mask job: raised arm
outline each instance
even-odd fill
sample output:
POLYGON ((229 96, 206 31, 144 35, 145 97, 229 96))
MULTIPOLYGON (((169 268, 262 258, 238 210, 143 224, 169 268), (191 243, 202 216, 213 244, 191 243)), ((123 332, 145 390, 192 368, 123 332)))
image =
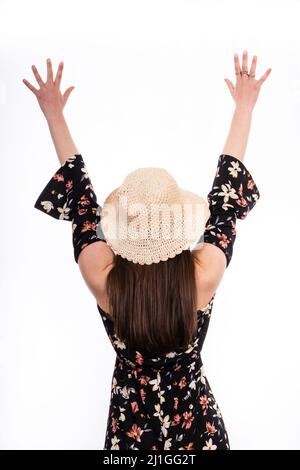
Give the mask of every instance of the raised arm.
POLYGON ((234 63, 236 78, 235 87, 229 80, 225 79, 232 97, 235 103, 235 107, 229 132, 223 150, 217 163, 217 169, 211 190, 208 195, 208 199, 211 215, 206 224, 206 228, 202 242, 193 251, 196 262, 199 282, 204 286, 209 295, 215 292, 231 259, 233 247, 236 235, 236 218, 243 219, 254 206, 260 195, 255 183, 250 173, 243 163, 249 135, 253 110, 259 94, 261 86, 272 70, 267 70, 259 80, 255 80, 257 57, 253 57, 250 71, 248 72, 248 53, 244 50, 241 70, 238 55, 234 54, 234 63))
POLYGON ((230 80, 225 79, 232 97, 235 103, 235 108, 232 119, 230 130, 223 149, 222 153, 232 155, 243 162, 249 135, 251 123, 252 113, 258 97, 262 83, 264 82, 271 72, 270 67, 259 80, 255 80, 255 76, 257 61, 257 56, 253 56, 251 67, 249 73, 248 70, 248 56, 247 51, 244 51, 242 61, 242 70, 240 66, 238 55, 234 53, 234 63, 236 78, 236 83, 235 88, 230 80), (250 74, 248 78, 247 72, 250 74))
POLYGON ((112 250, 107 244, 100 227, 100 219, 101 207, 97 204, 97 199, 82 156, 74 143, 63 114, 63 110, 69 96, 74 87, 69 87, 62 95, 60 88, 63 66, 61 61, 54 81, 51 62, 48 58, 47 63, 47 79, 44 83, 34 65, 32 69, 40 88, 36 88, 24 78, 23 82, 33 92, 47 121, 55 149, 61 166, 51 178, 35 202, 34 207, 56 219, 70 221, 72 225, 72 236, 74 251, 74 257, 89 288, 97 299, 104 289, 106 269, 113 263, 114 255, 112 250))
POLYGON ((36 79, 40 87, 40 89, 35 88, 32 84, 25 79, 23 79, 24 84, 33 92, 37 99, 40 107, 47 121, 54 146, 59 160, 62 166, 69 156, 79 154, 79 152, 72 138, 63 114, 63 110, 68 99, 72 91, 75 87, 71 86, 62 94, 60 89, 63 67, 63 62, 60 62, 55 79, 53 81, 53 73, 51 60, 47 58, 47 78, 46 82, 43 81, 35 65, 32 65, 32 69, 36 79))

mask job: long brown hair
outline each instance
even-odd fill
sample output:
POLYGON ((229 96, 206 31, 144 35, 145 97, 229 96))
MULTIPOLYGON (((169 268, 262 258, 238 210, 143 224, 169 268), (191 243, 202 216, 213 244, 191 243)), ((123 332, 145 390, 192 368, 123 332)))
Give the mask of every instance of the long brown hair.
POLYGON ((196 307, 196 290, 195 267, 192 253, 188 248, 173 258, 149 265, 141 265, 127 260, 116 254, 115 259, 115 264, 108 274, 107 281, 107 292, 116 334, 131 348, 159 354, 163 354, 188 345, 195 334, 197 324, 196 307))

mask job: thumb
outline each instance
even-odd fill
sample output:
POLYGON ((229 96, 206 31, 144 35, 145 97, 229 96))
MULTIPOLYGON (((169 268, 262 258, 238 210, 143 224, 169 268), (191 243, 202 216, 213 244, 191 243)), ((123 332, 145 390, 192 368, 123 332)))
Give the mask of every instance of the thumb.
POLYGON ((75 87, 76 86, 72 86, 70 87, 64 92, 63 97, 65 101, 65 103, 68 99, 71 93, 75 87))
POLYGON ((232 94, 234 90, 234 86, 231 81, 225 78, 224 79, 224 80, 228 87, 231 94, 232 94))

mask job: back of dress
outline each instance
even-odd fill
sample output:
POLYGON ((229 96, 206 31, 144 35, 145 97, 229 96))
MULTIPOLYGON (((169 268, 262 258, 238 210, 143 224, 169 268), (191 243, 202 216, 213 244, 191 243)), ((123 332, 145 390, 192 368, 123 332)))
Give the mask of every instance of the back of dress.
MULTIPOLYGON (((176 350, 162 356, 151 355, 142 351, 131 350, 115 334, 112 318, 97 306, 110 340, 116 353, 116 359, 112 380, 111 396, 104 449, 190 450, 202 450, 229 449, 229 441, 221 413, 204 372, 201 357, 201 352, 209 324, 215 294, 205 308, 197 312, 198 330, 187 350, 176 350)), ((79 255, 86 246, 99 240, 106 241, 99 227, 101 210, 83 159, 79 153, 70 157, 54 174, 36 201, 34 207, 55 218, 72 222, 72 237, 75 260, 77 264, 79 255)), ((260 196, 258 189, 250 173, 242 161, 230 155, 222 154, 219 158, 216 172, 211 190, 208 195, 210 216, 206 224, 203 241, 215 245, 225 254, 227 268, 231 260, 236 234, 236 218, 244 219, 255 205, 260 196)))
POLYGON ((201 351, 208 327, 214 299, 214 295, 205 308, 197 312, 197 320, 198 324, 197 333, 186 350, 176 350, 160 356, 150 354, 146 352, 129 349, 124 341, 120 341, 115 332, 113 320, 97 305, 107 333, 116 353, 116 360, 112 379, 111 398, 105 443, 105 449, 130 449, 134 450, 145 449, 157 450, 202 448, 210 445, 210 436, 217 434, 218 448, 228 449, 229 445, 225 428, 220 411, 211 391, 209 384, 205 376, 201 356, 201 351))

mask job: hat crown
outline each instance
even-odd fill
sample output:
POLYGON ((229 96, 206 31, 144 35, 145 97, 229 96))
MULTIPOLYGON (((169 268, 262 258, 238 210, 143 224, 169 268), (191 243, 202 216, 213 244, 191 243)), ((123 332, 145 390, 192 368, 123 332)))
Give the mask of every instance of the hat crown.
POLYGON ((124 180, 118 191, 118 195, 127 196, 128 199, 145 204, 156 203, 162 203, 164 202, 169 203, 178 198, 179 188, 174 178, 163 168, 148 167, 146 168, 140 168, 128 174, 124 180))
POLYGON ((141 264, 150 264, 164 261, 189 248, 191 244, 199 240, 204 228, 205 223, 209 215, 209 207, 202 197, 180 188, 176 181, 168 171, 163 168, 151 167, 137 169, 128 174, 121 185, 110 193, 103 205, 101 216, 101 228, 106 241, 115 252, 130 261, 141 264))

